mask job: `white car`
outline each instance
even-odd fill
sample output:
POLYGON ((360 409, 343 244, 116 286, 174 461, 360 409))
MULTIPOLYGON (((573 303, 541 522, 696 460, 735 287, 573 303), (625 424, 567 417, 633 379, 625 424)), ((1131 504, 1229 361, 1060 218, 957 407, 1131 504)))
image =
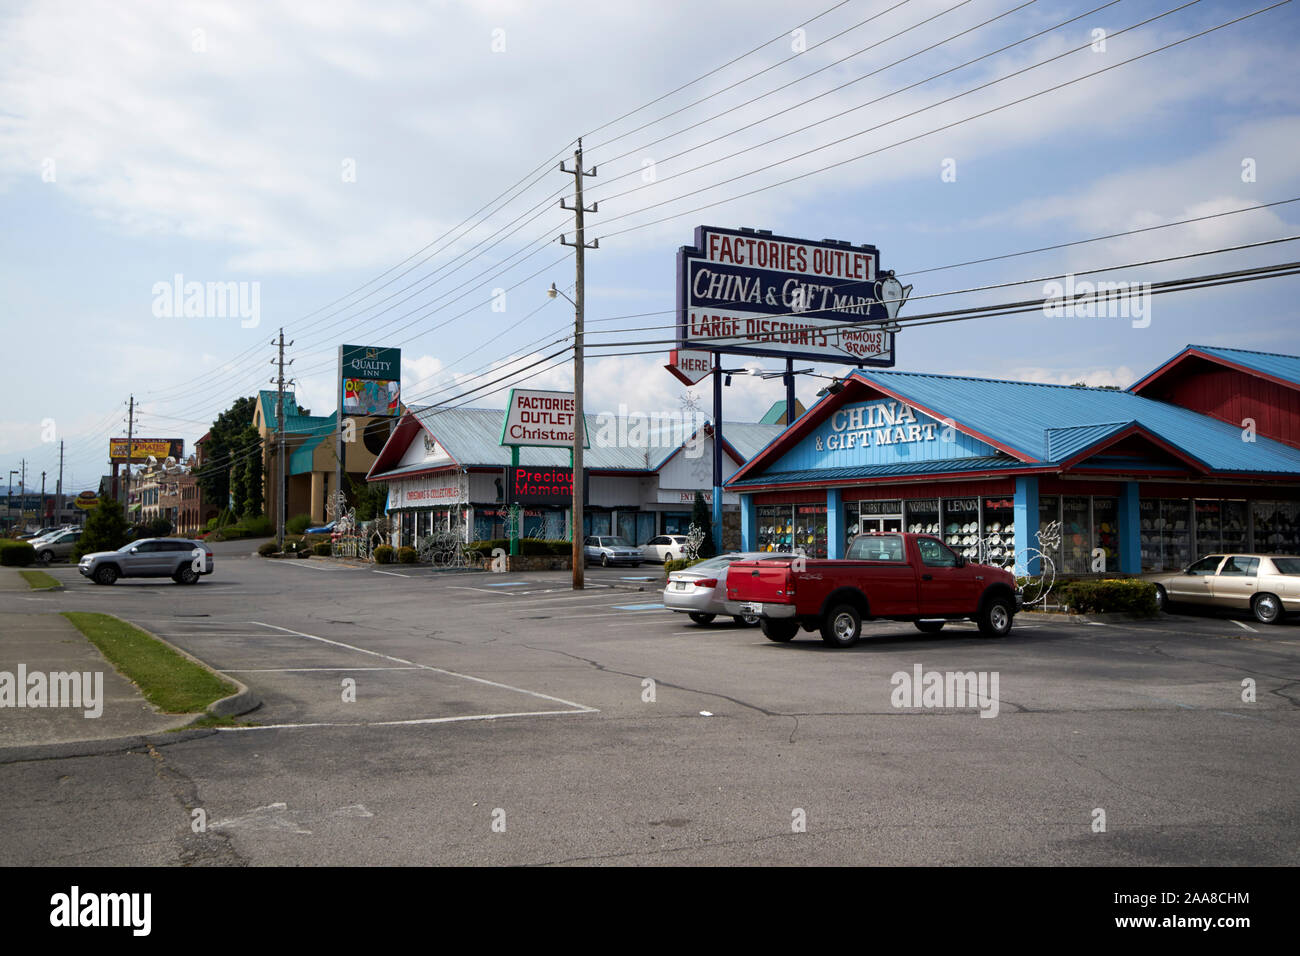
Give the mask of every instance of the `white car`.
POLYGON ((683 558, 688 539, 686 535, 661 535, 653 538, 640 548, 645 561, 656 563, 664 563, 668 560, 679 560, 683 558))

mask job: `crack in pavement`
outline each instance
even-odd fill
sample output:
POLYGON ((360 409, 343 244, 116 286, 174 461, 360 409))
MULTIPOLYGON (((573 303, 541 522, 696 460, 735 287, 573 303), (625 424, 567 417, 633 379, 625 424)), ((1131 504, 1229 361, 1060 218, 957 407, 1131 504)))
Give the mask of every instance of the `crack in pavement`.
MULTIPOLYGON (((248 866, 248 861, 239 854, 229 836, 223 833, 213 832, 204 827, 203 832, 196 833, 190 825, 186 835, 176 839, 178 862, 183 865, 208 864, 231 866, 248 866)), ((187 811, 187 816, 192 820, 193 811, 202 808, 198 795, 197 786, 191 778, 168 763, 152 742, 146 741, 147 754, 153 762, 155 775, 167 788, 174 800, 187 811)))

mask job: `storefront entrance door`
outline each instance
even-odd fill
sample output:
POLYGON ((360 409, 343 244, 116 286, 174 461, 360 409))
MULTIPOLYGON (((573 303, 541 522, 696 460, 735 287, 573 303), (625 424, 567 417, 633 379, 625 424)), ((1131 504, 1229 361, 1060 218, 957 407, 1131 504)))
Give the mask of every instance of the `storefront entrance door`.
POLYGON ((881 517, 869 516, 860 518, 860 533, 876 533, 891 532, 896 533, 902 531, 902 520, 901 516, 885 516, 881 517))

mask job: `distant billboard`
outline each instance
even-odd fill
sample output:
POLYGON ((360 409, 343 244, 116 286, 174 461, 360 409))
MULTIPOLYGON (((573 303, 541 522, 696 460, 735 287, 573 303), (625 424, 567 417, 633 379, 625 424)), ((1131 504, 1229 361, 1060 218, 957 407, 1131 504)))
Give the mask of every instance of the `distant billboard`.
POLYGON ((346 416, 396 416, 400 409, 400 371, 401 349, 341 345, 339 355, 339 371, 342 400, 342 413, 346 416))
POLYGON ((891 272, 880 273, 877 247, 825 240, 819 242, 773 235, 769 232, 700 226, 695 231, 695 245, 678 251, 678 350, 699 350, 878 366, 894 365, 894 334, 884 326, 892 324, 912 288, 901 284, 891 272))
POLYGON ((116 464, 135 464, 147 461, 151 456, 161 462, 170 456, 179 461, 183 456, 183 439, 128 438, 110 438, 109 453, 110 462, 116 464), (128 447, 131 454, 128 459, 128 447))

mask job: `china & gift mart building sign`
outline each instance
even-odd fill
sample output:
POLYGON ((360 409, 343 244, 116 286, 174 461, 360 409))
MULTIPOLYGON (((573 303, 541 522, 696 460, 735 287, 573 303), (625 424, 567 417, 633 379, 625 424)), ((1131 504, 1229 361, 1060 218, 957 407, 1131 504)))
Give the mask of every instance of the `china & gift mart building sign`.
MULTIPOLYGON (((403 416, 368 473, 368 482, 387 484, 389 517, 394 520, 397 544, 412 546, 436 532, 454 532, 464 541, 504 538, 508 504, 504 480, 511 449, 500 444, 505 413, 498 409, 412 408, 403 416)), ((590 444, 583 455, 588 476, 583 535, 619 535, 638 546, 661 534, 686 533, 697 489, 712 503, 712 430, 679 415, 651 416, 601 414, 586 416, 590 444)), ((729 476, 782 431, 781 425, 723 422, 724 475, 729 476)), ((557 504, 524 506, 523 537, 570 539, 570 511, 557 504)), ((568 450, 560 448, 521 447, 520 467, 565 468, 570 464, 568 450)), ((740 498, 734 494, 724 494, 724 544, 740 546, 740 498)))
POLYGON ((842 558, 847 541, 857 532, 902 530, 935 534, 966 557, 1036 573, 1035 548, 1050 557, 1059 573, 1088 573, 1098 568, 1129 573, 1182 568, 1201 555, 1237 551, 1300 554, 1300 357, 1209 346, 1189 346, 1123 391, 891 371, 859 370, 739 469, 725 485, 740 496, 744 550, 802 549, 814 556, 842 558))

